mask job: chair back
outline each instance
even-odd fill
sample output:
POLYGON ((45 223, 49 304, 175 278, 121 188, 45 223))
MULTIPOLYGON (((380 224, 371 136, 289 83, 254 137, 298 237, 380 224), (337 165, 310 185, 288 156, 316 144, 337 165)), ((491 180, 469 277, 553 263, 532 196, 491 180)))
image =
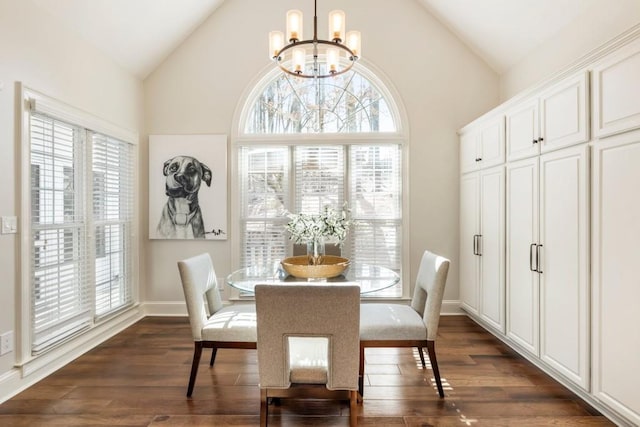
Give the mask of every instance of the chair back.
POLYGON ((195 341, 202 341, 202 330, 209 316, 222 308, 222 301, 217 286, 217 281, 215 272, 210 255, 207 252, 184 260, 178 261, 178 267, 180 275, 193 336, 195 341))
POLYGON ((328 339, 328 351, 326 357, 326 387, 330 390, 358 390, 359 349, 360 290, 358 285, 332 285, 256 285, 255 290, 257 321, 257 345, 260 388, 288 388, 292 382, 317 383, 318 375, 311 375, 309 381, 300 380, 304 375, 293 373, 290 361, 290 337, 315 337, 328 339))
POLYGON ((427 340, 434 341, 436 338, 440 315, 446 281, 450 263, 448 259, 425 250, 422 258, 416 280, 411 306, 415 310, 422 316, 427 329, 427 340))

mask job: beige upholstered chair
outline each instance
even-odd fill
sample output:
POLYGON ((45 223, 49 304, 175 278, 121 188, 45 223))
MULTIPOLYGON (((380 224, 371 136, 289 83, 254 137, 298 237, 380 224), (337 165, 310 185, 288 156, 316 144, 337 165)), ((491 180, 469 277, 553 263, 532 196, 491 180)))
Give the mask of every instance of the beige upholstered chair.
POLYGON ((364 353, 366 347, 417 347, 424 368, 425 364, 422 348, 427 348, 437 387, 440 398, 444 396, 435 350, 435 345, 445 285, 450 262, 450 260, 425 250, 422 258, 417 276, 411 305, 367 303, 361 305, 360 341, 360 365, 359 392, 363 396, 364 376, 364 353))
POLYGON ((255 287, 258 341, 258 361, 261 396, 261 425, 266 427, 268 416, 268 400, 275 397, 303 397, 348 399, 350 403, 350 425, 355 426, 357 418, 356 408, 357 404, 359 349, 359 328, 360 288, 355 285, 259 285, 255 287), (314 352, 310 341, 314 341, 322 350, 314 352))
POLYGON ((233 348, 256 349, 256 323, 255 306, 251 304, 235 304, 224 308, 217 286, 217 279, 209 253, 205 253, 177 262, 183 288, 195 346, 187 396, 192 395, 201 355, 203 348, 213 348, 210 365, 214 365, 217 348, 233 348))

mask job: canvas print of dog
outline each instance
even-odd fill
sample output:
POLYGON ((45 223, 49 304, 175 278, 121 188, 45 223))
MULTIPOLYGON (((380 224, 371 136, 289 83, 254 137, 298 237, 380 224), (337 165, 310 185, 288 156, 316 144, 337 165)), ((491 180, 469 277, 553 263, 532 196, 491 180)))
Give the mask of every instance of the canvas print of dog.
POLYGON ((167 196, 157 228, 157 232, 159 236, 170 239, 204 239, 206 234, 202 211, 199 202, 198 194, 204 183, 207 187, 211 187, 212 181, 212 172, 210 168, 195 158, 190 156, 179 155, 165 161, 163 167, 163 174, 165 178, 165 195, 167 196))

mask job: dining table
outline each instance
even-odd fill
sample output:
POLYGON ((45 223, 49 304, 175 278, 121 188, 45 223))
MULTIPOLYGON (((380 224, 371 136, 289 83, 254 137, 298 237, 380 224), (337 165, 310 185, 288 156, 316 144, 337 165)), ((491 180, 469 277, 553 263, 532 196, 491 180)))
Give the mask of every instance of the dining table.
POLYGON ((347 268, 339 276, 323 279, 307 279, 294 277, 286 272, 279 261, 272 264, 246 267, 235 271, 227 276, 226 283, 230 286, 246 294, 253 294, 256 284, 275 284, 279 285, 309 283, 324 285, 354 283, 359 285, 361 295, 371 294, 391 287, 399 283, 400 279, 398 272, 383 266, 357 262, 350 262, 347 268))

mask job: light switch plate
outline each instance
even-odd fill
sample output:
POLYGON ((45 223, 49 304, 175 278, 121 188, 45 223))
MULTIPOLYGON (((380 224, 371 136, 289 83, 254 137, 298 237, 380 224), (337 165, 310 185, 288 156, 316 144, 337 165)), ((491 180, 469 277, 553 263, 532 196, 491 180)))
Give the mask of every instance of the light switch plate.
POLYGON ((9 353, 13 351, 13 331, 10 331, 0 335, 0 355, 3 355, 9 353))
POLYGON ((4 234, 13 234, 17 233, 17 217, 15 216, 5 216, 1 217, 1 233, 4 234))

